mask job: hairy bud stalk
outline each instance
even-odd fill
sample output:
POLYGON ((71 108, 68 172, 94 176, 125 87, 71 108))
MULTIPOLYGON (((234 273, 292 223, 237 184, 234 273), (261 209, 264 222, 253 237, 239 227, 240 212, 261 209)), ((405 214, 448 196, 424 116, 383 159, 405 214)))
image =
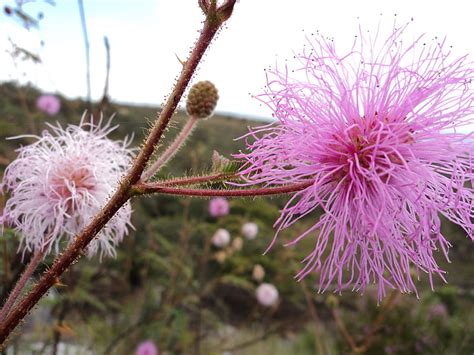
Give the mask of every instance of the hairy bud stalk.
POLYGON ((212 114, 217 103, 218 97, 218 92, 214 85, 209 81, 202 81, 193 85, 189 93, 186 106, 190 118, 173 142, 165 151, 143 174, 141 180, 146 181, 152 177, 168 162, 173 158, 191 135, 199 120, 210 117, 212 114))

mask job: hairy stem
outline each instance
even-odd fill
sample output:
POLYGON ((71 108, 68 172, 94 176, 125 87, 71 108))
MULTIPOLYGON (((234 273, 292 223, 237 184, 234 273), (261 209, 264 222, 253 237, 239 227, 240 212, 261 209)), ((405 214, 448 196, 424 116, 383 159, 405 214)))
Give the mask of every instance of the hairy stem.
POLYGON ((18 298, 21 294, 31 276, 44 257, 45 253, 41 248, 40 250, 36 251, 33 257, 30 261, 28 265, 18 281, 6 301, 4 305, 0 311, 0 320, 5 319, 8 315, 12 307, 15 303, 18 298))
POLYGON ((190 136, 197 123, 200 120, 196 117, 192 115, 173 142, 165 151, 142 175, 141 180, 145 182, 155 175, 166 163, 174 157, 174 156, 184 144, 189 136, 190 136))
POLYGON ((146 165, 154 151, 156 145, 163 135, 176 108, 203 55, 220 27, 229 16, 231 12, 225 18, 226 13, 221 13, 219 8, 228 8, 229 4, 234 5, 236 0, 227 0, 221 7, 208 12, 198 40, 188 59, 184 64, 183 68, 174 88, 149 134, 142 148, 129 171, 123 178, 117 190, 99 213, 95 216, 90 224, 86 227, 54 262, 50 269, 45 272, 30 292, 17 306, 13 308, 9 316, 0 325, 0 344, 4 343, 8 336, 62 274, 73 263, 83 254, 86 247, 103 227, 128 200, 131 196, 131 188, 139 179, 146 165))
POLYGON ((314 183, 313 180, 301 183, 293 184, 276 187, 255 188, 247 189, 231 189, 221 190, 211 189, 189 188, 170 187, 159 184, 152 184, 140 183, 135 185, 133 189, 133 195, 142 195, 155 193, 185 196, 206 197, 213 197, 217 196, 230 197, 261 196, 282 194, 300 191, 310 186, 314 183))
POLYGON ((154 182, 153 185, 160 186, 178 186, 195 185, 221 181, 237 180, 241 178, 235 173, 216 173, 216 174, 197 176, 192 176, 172 179, 154 182))

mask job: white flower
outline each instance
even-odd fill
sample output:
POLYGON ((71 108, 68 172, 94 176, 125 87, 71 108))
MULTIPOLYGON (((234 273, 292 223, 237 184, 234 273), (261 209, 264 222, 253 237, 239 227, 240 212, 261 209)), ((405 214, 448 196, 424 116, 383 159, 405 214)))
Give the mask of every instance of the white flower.
MULTIPOLYGON (((19 155, 6 169, 0 190, 6 190, 11 194, 0 217, 0 224, 13 226, 21 237, 20 248, 24 251, 42 249, 49 253, 53 249, 58 254, 60 241, 64 239, 69 243, 73 241, 75 235, 83 229, 101 209, 118 185, 120 179, 130 164, 132 157, 131 150, 127 148, 129 141, 111 141, 106 136, 117 127, 111 127, 110 121, 101 127, 102 120, 97 126, 86 122, 84 114, 79 125, 70 125, 64 130, 59 124, 55 126, 49 125, 51 132, 45 130, 35 143, 18 149, 19 155)), ((131 207, 128 202, 116 214, 89 245, 87 252, 90 256, 100 251, 100 256, 104 254, 114 256, 116 246, 129 231, 131 212, 131 207)))
POLYGON ((241 233, 249 240, 255 239, 258 233, 258 226, 257 224, 252 222, 248 222, 248 223, 243 224, 241 228, 241 233))
POLYGON ((228 245, 231 239, 230 234, 227 230, 226 230, 222 228, 217 230, 214 234, 212 238, 212 243, 215 247, 222 248, 228 245))
POLYGON ((265 307, 269 307, 274 305, 278 302, 279 295, 278 291, 274 285, 267 283, 263 283, 257 287, 256 292, 256 297, 259 303, 265 307))

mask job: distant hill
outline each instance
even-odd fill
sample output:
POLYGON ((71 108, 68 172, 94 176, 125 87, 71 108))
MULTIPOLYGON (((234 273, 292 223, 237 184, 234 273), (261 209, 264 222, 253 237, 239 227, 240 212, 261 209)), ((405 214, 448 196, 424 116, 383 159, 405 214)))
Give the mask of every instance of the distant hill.
MULTIPOLYGON (((36 99, 41 93, 37 88, 26 86, 20 87, 12 83, 5 83, 0 85, 0 157, 10 160, 15 157, 14 149, 21 144, 28 144, 28 139, 12 140, 5 140, 5 138, 19 135, 37 133, 46 128, 46 123, 78 123, 83 112, 88 109, 87 103, 81 100, 68 100, 60 96, 62 105, 61 110, 56 116, 50 117, 38 111, 35 106, 36 99)), ((222 154, 227 155, 237 152, 244 147, 244 141, 235 139, 248 131, 247 126, 258 126, 264 124, 261 120, 252 120, 216 114, 212 117, 200 123, 184 149, 179 152, 169 171, 174 174, 208 165, 213 151, 217 150, 222 154)), ((141 142, 147 129, 155 119, 159 107, 126 105, 117 103, 110 103, 104 112, 105 118, 115 114, 114 122, 120 126, 112 135, 113 139, 120 139, 128 135, 134 134, 134 145, 138 146, 141 142)), ((165 139, 171 140, 187 118, 185 112, 176 112, 165 139)), ((92 110, 97 109, 93 105, 92 110)))

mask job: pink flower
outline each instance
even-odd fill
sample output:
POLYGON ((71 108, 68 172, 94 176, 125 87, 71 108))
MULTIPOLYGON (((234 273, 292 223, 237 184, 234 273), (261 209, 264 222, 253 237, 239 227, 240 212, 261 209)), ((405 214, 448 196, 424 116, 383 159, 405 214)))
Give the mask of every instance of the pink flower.
POLYGON ((214 234, 212 238, 212 243, 215 247, 222 248, 226 246, 230 243, 230 238, 231 240, 230 233, 226 230, 222 228, 217 230, 214 234))
POLYGON ((43 112, 51 116, 55 115, 59 112, 61 105, 59 98, 53 95, 42 95, 37 98, 36 105, 39 111, 43 112))
POLYGON ((263 283, 257 287, 256 291, 256 295, 258 302, 262 305, 266 307, 268 307, 272 306, 276 304, 279 298, 279 294, 278 291, 274 285, 267 283, 263 283))
POLYGON ((139 345, 136 350, 136 355, 158 355, 159 351, 153 341, 149 340, 148 340, 139 344, 139 345))
MULTIPOLYGON (((79 126, 69 125, 65 130, 60 126, 50 126, 51 132, 45 130, 35 143, 18 149, 19 155, 6 169, 1 187, 10 193, 10 197, 6 203, 3 213, 0 217, 0 224, 13 226, 20 236, 23 250, 43 250, 59 252, 59 243, 63 239, 70 243, 76 234, 86 226, 106 202, 117 186, 121 177, 131 162, 132 156, 126 141, 111 141, 105 136, 117 127, 110 127, 110 121, 102 127, 86 123, 84 115, 79 126)), ((107 224, 90 245, 88 251, 89 255, 94 255, 100 248, 100 254, 115 255, 115 247, 127 233, 130 226, 131 208, 127 203, 107 224)))
POLYGON ((215 197, 217 198, 212 198, 209 203, 209 212, 212 217, 220 217, 225 216, 229 214, 229 210, 230 208, 227 199, 220 197, 215 197))
POLYGON ((252 130, 247 136, 248 152, 238 155, 247 161, 242 173, 250 184, 279 185, 309 182, 310 186, 294 194, 286 205, 277 221, 278 231, 288 228, 298 220, 319 209, 322 214, 313 226, 287 244, 294 245, 308 236, 315 241, 314 250, 304 259, 305 267, 296 275, 300 279, 312 272, 319 272, 319 290, 342 290, 348 288, 363 292, 369 284, 377 285, 379 299, 384 296, 387 288, 397 288, 403 292, 416 291, 413 279, 422 272, 427 274, 432 285, 434 274, 444 279, 444 272, 435 261, 435 253, 440 250, 446 256, 450 245, 441 232, 439 213, 463 228, 470 238, 474 238, 474 149, 472 134, 459 133, 464 128, 471 130, 474 124, 473 66, 465 57, 454 58, 443 42, 425 45, 423 37, 406 44, 402 39, 404 25, 384 40, 379 32, 373 37, 361 31, 350 52, 339 54, 332 40, 315 35, 299 55, 295 56, 298 66, 268 71, 268 88, 259 98, 273 110, 278 122, 252 130))

